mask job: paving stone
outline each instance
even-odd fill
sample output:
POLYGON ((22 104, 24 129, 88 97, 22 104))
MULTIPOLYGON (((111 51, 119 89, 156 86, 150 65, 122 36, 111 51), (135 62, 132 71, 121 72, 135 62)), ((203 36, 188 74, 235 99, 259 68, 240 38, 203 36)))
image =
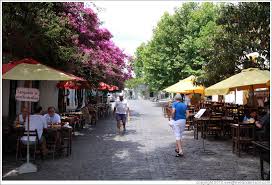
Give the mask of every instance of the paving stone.
MULTIPOLYGON (((197 140, 193 139, 193 131, 185 131, 184 138, 184 157, 180 158, 175 158, 175 138, 171 130, 162 114, 162 109, 152 102, 143 100, 131 100, 130 103, 132 111, 131 120, 127 125, 127 132, 120 135, 116 134, 116 124, 114 118, 99 120, 96 127, 92 127, 88 126, 73 138, 73 144, 72 155, 68 157, 57 158, 56 160, 49 159, 42 161, 36 161, 40 170, 36 173, 19 175, 4 177, 3 180, 260 180, 259 169, 259 158, 244 153, 240 158, 232 153, 231 140, 214 140, 212 137, 205 141, 205 147, 209 152, 203 150, 203 143, 201 139, 197 140)), ((22 163, 15 163, 15 156, 9 155, 3 155, 3 170, 2 175, 17 167, 22 163)))

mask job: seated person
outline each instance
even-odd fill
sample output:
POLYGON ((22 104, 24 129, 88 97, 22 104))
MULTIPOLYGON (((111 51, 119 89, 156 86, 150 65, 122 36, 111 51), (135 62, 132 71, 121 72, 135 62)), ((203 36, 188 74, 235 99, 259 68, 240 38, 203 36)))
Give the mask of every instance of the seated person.
POLYGON ((15 121, 16 126, 17 124, 24 125, 26 123, 28 114, 28 108, 27 107, 23 107, 20 115, 18 115, 15 121))
POLYGON ((269 102, 267 103, 265 103, 266 113, 261 119, 255 122, 256 128, 256 134, 258 139, 261 140, 263 139, 270 140, 270 107, 269 102))
POLYGON ((252 110, 250 113, 246 113, 244 118, 243 121, 244 122, 249 123, 247 122, 251 123, 255 123, 255 122, 257 119, 257 111, 256 110, 252 110))
POLYGON ((269 102, 265 105, 266 113, 260 120, 256 121, 256 127, 259 128, 263 128, 268 125, 270 124, 270 107, 269 102))
POLYGON ((53 107, 48 107, 48 113, 44 115, 44 119, 45 118, 47 124, 61 124, 61 119, 59 114, 55 113, 55 108, 53 107))
MULTIPOLYGON (((29 136, 30 144, 35 144, 36 140, 38 139, 42 145, 43 153, 46 153, 46 148, 45 141, 42 136, 44 127, 45 128, 47 128, 47 125, 45 119, 41 114, 42 109, 43 108, 39 107, 35 109, 34 115, 30 115, 29 124, 29 130, 33 131, 36 130, 37 130, 38 138, 34 137, 36 136, 29 136)), ((23 144, 27 144, 27 136, 23 136, 21 139, 21 140, 23 144)), ((26 122, 25 126, 26 130, 28 129, 28 125, 26 122)))

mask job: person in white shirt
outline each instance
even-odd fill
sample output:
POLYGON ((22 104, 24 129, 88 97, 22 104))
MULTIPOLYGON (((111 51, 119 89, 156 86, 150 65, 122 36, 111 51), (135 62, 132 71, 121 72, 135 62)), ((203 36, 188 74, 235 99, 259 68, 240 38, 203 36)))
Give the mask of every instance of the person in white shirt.
MULTIPOLYGON (((29 136, 30 144, 34 144, 38 139, 42 145, 43 152, 45 153, 47 152, 45 138, 44 140, 42 136, 43 132, 43 129, 48 127, 45 119, 41 114, 42 109, 41 107, 37 107, 39 108, 35 109, 35 113, 34 115, 30 115, 29 122, 29 130, 32 131, 37 130, 38 138, 36 138, 36 136, 29 136)), ((27 144, 27 136, 23 136, 21 139, 22 143, 27 144)), ((26 121, 25 126, 25 130, 28 130, 28 125, 26 121)))
POLYGON ((123 99, 123 94, 119 94, 119 101, 116 101, 114 108, 114 109, 113 113, 115 114, 117 122, 117 128, 119 133, 120 133, 121 121, 123 125, 123 130, 125 133, 126 129, 126 126, 125 128, 126 124, 127 116, 129 112, 129 106, 127 101, 123 99))
POLYGON ((45 121, 46 119, 47 124, 60 124, 61 122, 60 114, 59 116, 56 112, 55 114, 55 108, 53 107, 48 107, 48 113, 44 115, 45 121))

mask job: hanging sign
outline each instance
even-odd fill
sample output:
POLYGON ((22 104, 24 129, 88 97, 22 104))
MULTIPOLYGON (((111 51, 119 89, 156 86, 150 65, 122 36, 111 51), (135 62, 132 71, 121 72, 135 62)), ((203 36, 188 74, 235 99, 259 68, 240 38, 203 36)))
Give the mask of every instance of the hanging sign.
POLYGON ((39 90, 34 88, 22 88, 20 87, 16 89, 16 94, 15 96, 16 100, 20 101, 37 102, 39 101, 39 90))

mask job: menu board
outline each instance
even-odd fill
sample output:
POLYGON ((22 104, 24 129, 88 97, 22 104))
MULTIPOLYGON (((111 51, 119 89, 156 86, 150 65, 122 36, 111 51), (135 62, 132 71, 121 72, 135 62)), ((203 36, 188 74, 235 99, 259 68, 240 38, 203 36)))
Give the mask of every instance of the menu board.
POLYGON ((199 118, 203 115, 206 110, 207 109, 200 109, 196 114, 194 117, 197 118, 199 118))

